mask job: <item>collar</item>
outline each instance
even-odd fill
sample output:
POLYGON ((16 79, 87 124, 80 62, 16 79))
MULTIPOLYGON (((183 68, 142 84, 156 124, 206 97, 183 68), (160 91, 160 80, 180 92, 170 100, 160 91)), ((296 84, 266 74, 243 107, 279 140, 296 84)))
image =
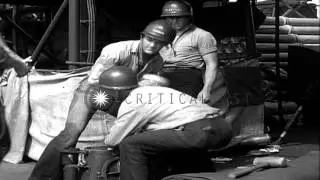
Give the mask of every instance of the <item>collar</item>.
POLYGON ((183 30, 182 30, 178 32, 177 33, 177 34, 173 42, 171 43, 174 44, 178 41, 179 38, 180 40, 180 36, 181 37, 186 33, 191 30, 195 28, 196 27, 192 24, 187 25, 183 30))
POLYGON ((181 36, 188 31, 194 28, 196 26, 193 24, 188 24, 190 25, 186 25, 181 31, 177 32, 177 36, 181 36))

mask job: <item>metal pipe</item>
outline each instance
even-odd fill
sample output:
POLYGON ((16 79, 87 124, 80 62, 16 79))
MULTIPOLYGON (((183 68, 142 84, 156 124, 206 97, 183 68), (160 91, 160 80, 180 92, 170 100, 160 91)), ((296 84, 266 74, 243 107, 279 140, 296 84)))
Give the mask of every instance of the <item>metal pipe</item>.
MULTIPOLYGON (((275 44, 275 51, 276 69, 276 74, 278 78, 280 84, 281 79, 280 70, 280 53, 279 42, 280 36, 279 29, 280 23, 279 19, 280 13, 280 8, 279 6, 280 0, 276 0, 275 7, 275 44)), ((282 93, 280 87, 281 86, 278 86, 277 91, 278 109, 277 113, 279 117, 280 120, 283 120, 282 111, 282 93)))
MULTIPOLYGON (((68 61, 71 62, 75 62, 79 61, 80 57, 80 47, 79 43, 80 23, 80 15, 79 4, 80 6, 79 0, 70 0, 69 11, 69 39, 68 43, 69 47, 68 54, 68 61)), ((71 67, 72 69, 75 67, 71 67)))
MULTIPOLYGON (((13 47, 12 47, 15 52, 19 51, 18 50, 17 38, 16 31, 15 29, 12 29, 12 39, 13 47)), ((15 22, 18 20, 18 5, 14 5, 12 11, 12 15, 11 13, 12 17, 14 23, 15 22)))
MULTIPOLYGON (((4 19, 8 22, 17 30, 29 40, 33 45, 37 45, 38 43, 38 41, 33 38, 33 37, 17 24, 11 20, 8 16, 3 16, 4 19)), ((50 58, 53 60, 56 59, 53 56, 48 50, 44 49, 44 53, 50 58)))
POLYGON ((44 46, 51 34, 62 14, 67 5, 69 0, 64 0, 62 4, 55 15, 53 19, 46 30, 44 34, 40 40, 39 43, 35 49, 32 55, 32 60, 31 64, 34 65, 37 61, 37 59, 40 54, 40 53, 44 46))
MULTIPOLYGON (((250 0, 243 0, 239 2, 241 2, 244 8, 245 16, 246 23, 245 30, 247 33, 246 39, 247 41, 247 47, 249 51, 250 54, 254 55, 257 53, 256 50, 256 42, 255 31, 253 17, 252 6, 253 6, 250 2, 250 0)), ((251 0, 253 1, 255 0, 251 0)))

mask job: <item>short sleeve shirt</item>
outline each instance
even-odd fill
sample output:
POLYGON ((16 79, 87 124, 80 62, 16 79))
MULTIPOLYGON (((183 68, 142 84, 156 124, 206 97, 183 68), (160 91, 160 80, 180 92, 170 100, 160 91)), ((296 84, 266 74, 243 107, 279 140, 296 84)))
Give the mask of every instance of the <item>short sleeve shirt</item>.
POLYGON ((205 63, 202 57, 207 54, 217 52, 217 45, 216 40, 213 35, 209 32, 197 27, 193 26, 193 27, 180 35, 180 37, 178 34, 172 45, 173 47, 167 46, 161 49, 160 53, 164 60, 164 67, 194 67, 200 69, 204 68, 205 63))
MULTIPOLYGON (((117 66, 121 65, 129 67, 133 71, 138 73, 138 76, 140 76, 139 74, 150 73, 154 74, 160 71, 163 64, 163 60, 161 56, 158 54, 154 55, 143 68, 139 68, 139 57, 138 53, 139 45, 140 40, 136 40, 132 41, 133 40, 130 41, 123 41, 110 44, 104 47, 100 55, 93 66, 103 65, 104 69, 108 69, 112 67, 113 66, 117 66)), ((93 74, 94 75, 95 73, 90 71, 89 76, 93 74)))

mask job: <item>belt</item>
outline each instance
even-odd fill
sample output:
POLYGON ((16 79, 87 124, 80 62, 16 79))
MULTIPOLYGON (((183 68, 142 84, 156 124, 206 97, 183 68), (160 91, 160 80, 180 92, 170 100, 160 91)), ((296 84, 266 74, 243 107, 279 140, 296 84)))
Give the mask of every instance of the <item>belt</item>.
POLYGON ((193 129, 197 129, 208 130, 212 129, 212 121, 216 121, 216 119, 212 116, 213 117, 208 117, 188 123, 184 125, 178 127, 174 130, 178 130, 193 129))
POLYGON ((164 72, 173 72, 182 71, 197 70, 201 71, 201 69, 199 69, 192 67, 163 67, 161 71, 164 72))

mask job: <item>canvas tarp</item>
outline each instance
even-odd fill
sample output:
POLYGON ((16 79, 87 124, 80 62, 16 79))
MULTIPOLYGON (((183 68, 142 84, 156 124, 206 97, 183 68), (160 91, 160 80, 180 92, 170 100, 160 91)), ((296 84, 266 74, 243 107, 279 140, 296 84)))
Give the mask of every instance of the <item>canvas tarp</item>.
POLYGON ((3 160, 13 163, 19 163, 22 159, 25 148, 28 131, 28 125, 29 109, 28 101, 29 103, 28 96, 28 89, 27 76, 22 77, 18 78, 15 71, 10 71, 8 77, 8 82, 7 86, 1 86, 1 98, 5 107, 5 116, 10 134, 11 143, 11 147, 9 151, 3 160))
MULTIPOLYGON (((27 76, 20 78, 16 77, 15 72, 10 73, 7 86, 2 90, 4 101, 7 122, 9 127, 12 143, 11 149, 4 159, 5 161, 13 163, 20 163, 25 154, 34 160, 38 160, 47 144, 63 129, 67 117, 69 106, 73 97, 73 93, 79 83, 87 74, 89 68, 84 68, 66 72, 61 72, 34 70, 27 76)), ((108 130, 107 121, 111 121, 115 118, 99 110, 90 121, 84 132, 82 134, 77 145, 80 148, 87 146, 98 145, 102 145, 105 135, 108 130)))

